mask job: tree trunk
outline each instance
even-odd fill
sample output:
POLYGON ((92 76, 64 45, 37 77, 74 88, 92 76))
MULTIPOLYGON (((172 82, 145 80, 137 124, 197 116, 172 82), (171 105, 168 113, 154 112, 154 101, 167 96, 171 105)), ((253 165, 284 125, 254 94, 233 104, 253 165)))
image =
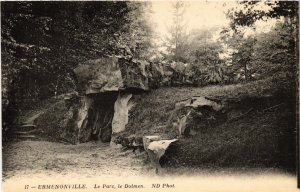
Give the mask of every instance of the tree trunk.
POLYGON ((244 66, 245 80, 248 81, 249 81, 249 76, 247 68, 247 63, 245 63, 244 66))

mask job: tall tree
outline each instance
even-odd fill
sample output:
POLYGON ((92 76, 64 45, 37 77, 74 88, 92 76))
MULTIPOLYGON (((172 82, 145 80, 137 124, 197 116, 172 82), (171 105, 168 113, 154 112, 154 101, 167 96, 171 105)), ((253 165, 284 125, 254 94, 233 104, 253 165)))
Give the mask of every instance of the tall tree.
MULTIPOLYGON (((74 89, 73 69, 81 62, 92 59, 114 55, 127 56, 130 54, 137 57, 147 50, 149 41, 148 37, 151 33, 143 16, 144 6, 145 3, 121 2, 1 2, 1 31, 2 39, 1 43, 2 51, 2 84, 5 106, 13 110, 17 110, 20 105, 29 99, 33 100, 45 98, 74 89)), ((17 115, 9 115, 12 117, 17 115)))
MULTIPOLYGON (((296 63, 296 54, 299 54, 295 51, 299 48, 297 41, 298 35, 298 8, 299 2, 295 1, 241 1, 242 8, 234 8, 228 11, 227 15, 230 19, 230 25, 233 30, 238 34, 240 27, 255 27, 256 21, 261 20, 267 21, 272 18, 280 20, 282 24, 278 24, 269 34, 264 34, 258 35, 259 41, 254 45, 254 49, 249 51, 254 51, 252 65, 263 68, 267 67, 266 63, 273 63, 273 65, 269 65, 271 71, 274 69, 275 63, 279 63, 278 58, 283 59, 283 56, 289 55, 289 59, 285 59, 284 66, 290 65, 290 70, 295 72, 297 70, 296 63), (264 9, 258 8, 262 6, 264 7, 264 9), (261 54, 265 52, 265 55, 261 54), (263 37, 267 39, 263 39, 263 37)), ((284 70, 285 66, 281 69, 284 70)))
POLYGON ((192 63, 194 71, 198 74, 196 78, 201 79, 202 84, 212 83, 216 83, 221 82, 223 78, 222 67, 222 62, 219 55, 223 50, 221 44, 216 40, 212 38, 214 34, 210 31, 216 31, 218 28, 211 28, 209 29, 204 29, 192 30, 189 34, 187 41, 186 52, 186 57, 189 63, 192 63))
POLYGON ((186 31, 186 29, 187 25, 184 19, 185 12, 185 8, 186 4, 184 2, 180 1, 176 1, 176 2, 172 4, 173 12, 173 23, 169 28, 169 34, 166 38, 166 40, 165 44, 170 55, 171 60, 173 60, 177 62, 180 61, 185 61, 184 56, 185 45, 186 45, 185 41, 187 36, 186 31))
POLYGON ((153 47, 152 43, 153 33, 152 23, 150 23, 149 18, 152 14, 151 3, 147 2, 127 2, 127 5, 130 11, 128 13, 125 17, 126 21, 121 30, 121 33, 116 34, 118 37, 117 46, 122 49, 131 57, 145 59, 149 57, 149 50, 153 47))
POLYGON ((240 8, 233 8, 227 12, 227 15, 231 20, 230 26, 234 29, 235 29, 239 26, 253 26, 257 20, 266 20, 269 18, 278 18, 283 17, 287 19, 291 23, 295 24, 297 23, 298 15, 298 8, 299 2, 297 1, 241 1, 240 4, 243 5, 242 9, 240 8), (264 9, 258 8, 262 6, 266 7, 264 9))
POLYGON ((295 31, 291 28, 292 26, 285 22, 279 22, 279 20, 273 28, 272 28, 270 32, 266 33, 261 33, 257 35, 257 41, 253 48, 253 58, 251 63, 255 72, 266 76, 284 74, 288 75, 295 78, 296 73, 292 73, 296 70, 292 68, 294 67, 297 60, 296 54, 295 43, 294 45, 296 36, 295 31), (295 33, 291 33, 292 30, 295 33))

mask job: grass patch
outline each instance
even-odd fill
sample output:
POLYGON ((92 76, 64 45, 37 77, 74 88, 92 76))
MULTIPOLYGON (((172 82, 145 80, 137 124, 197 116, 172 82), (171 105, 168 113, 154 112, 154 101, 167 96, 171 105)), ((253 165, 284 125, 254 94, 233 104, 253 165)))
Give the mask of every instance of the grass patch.
POLYGON ((248 167, 252 168, 267 167, 275 167, 294 170, 296 157, 295 144, 296 139, 293 115, 284 105, 281 108, 269 113, 262 113, 255 111, 248 114, 247 117, 239 119, 235 121, 230 121, 215 127, 201 131, 198 136, 182 139, 178 142, 165 153, 169 158, 164 159, 166 164, 174 166, 191 166, 218 167, 248 167))
POLYGON ((295 121, 295 84, 286 78, 282 77, 276 77, 242 84, 222 86, 210 86, 201 88, 183 87, 165 87, 154 90, 137 98, 136 99, 136 104, 130 112, 129 121, 124 132, 120 133, 121 136, 132 136, 141 137, 147 135, 159 135, 165 138, 173 138, 177 135, 170 125, 172 116, 176 115, 175 106, 175 102, 195 96, 203 96, 228 101, 233 101, 237 106, 248 113, 244 116, 215 126, 203 128, 196 122, 190 125, 200 129, 197 135, 182 139, 178 142, 173 144, 162 160, 163 163, 170 166, 190 166, 213 167, 280 167, 290 170, 294 170, 295 166, 295 132, 296 128, 295 121), (273 108, 271 107, 279 104, 278 107, 273 108))
POLYGON ((187 87, 163 87, 144 94, 136 99, 136 104, 130 113, 129 121, 126 127, 126 131, 123 135, 142 134, 142 135, 149 134, 165 134, 166 137, 169 135, 164 133, 170 131, 165 129, 169 123, 170 118, 174 112, 175 107, 175 103, 181 100, 189 98, 192 96, 203 96, 210 97, 222 100, 245 100, 252 98, 264 97, 270 95, 279 95, 278 97, 282 96, 281 100, 285 100, 290 99, 291 104, 295 104, 295 96, 292 95, 295 86, 291 81, 284 78, 279 79, 270 78, 263 80, 241 84, 222 86, 210 86, 201 88, 187 87))

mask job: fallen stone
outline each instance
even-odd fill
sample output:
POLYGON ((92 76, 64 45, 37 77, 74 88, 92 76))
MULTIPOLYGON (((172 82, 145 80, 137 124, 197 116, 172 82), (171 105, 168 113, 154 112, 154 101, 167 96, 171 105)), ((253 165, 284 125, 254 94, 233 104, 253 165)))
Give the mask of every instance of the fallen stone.
POLYGON ((160 136, 144 136, 143 139, 143 143, 145 151, 149 150, 148 149, 149 144, 153 141, 157 141, 161 139, 160 136))
POLYGON ((159 162, 161 157, 165 154, 165 152, 168 148, 170 144, 177 141, 177 139, 174 139, 170 140, 159 140, 150 142, 150 143, 148 146, 146 151, 150 159, 152 166, 156 169, 156 173, 158 173, 158 170, 161 169, 161 166, 159 162))
POLYGON ((171 143, 177 141, 177 139, 174 139, 170 140, 165 140, 153 141, 149 144, 148 149, 149 150, 153 152, 156 156, 157 159, 159 159, 164 155, 165 151, 169 146, 171 143))
POLYGON ((175 108, 190 107, 197 108, 205 106, 209 106, 213 108, 213 110, 218 111, 220 111, 223 107, 222 105, 205 97, 199 96, 193 96, 192 98, 180 101, 175 104, 175 108))
POLYGON ((192 98, 186 99, 180 101, 175 104, 175 112, 172 118, 172 124, 173 130, 176 130, 179 137, 183 135, 188 136, 195 136, 200 130, 213 127, 222 122, 223 122, 227 119, 226 110, 226 105, 223 101, 219 100, 211 99, 206 97, 200 96, 193 96, 192 98))
POLYGON ((178 127, 174 127, 177 128, 178 132, 178 136, 180 137, 184 134, 186 127, 187 119, 191 112, 190 110, 187 114, 182 117, 177 119, 177 122, 173 125, 178 127))
POLYGON ((120 135, 113 138, 112 139, 111 143, 111 147, 115 147, 114 148, 118 147, 118 148, 120 147, 126 150, 130 150, 131 149, 134 153, 138 148, 140 152, 144 151, 143 141, 142 137, 137 136, 133 135, 126 137, 128 136, 122 136, 120 135))
POLYGON ((110 147, 113 148, 119 149, 123 147, 121 144, 117 144, 113 141, 110 142, 110 147))

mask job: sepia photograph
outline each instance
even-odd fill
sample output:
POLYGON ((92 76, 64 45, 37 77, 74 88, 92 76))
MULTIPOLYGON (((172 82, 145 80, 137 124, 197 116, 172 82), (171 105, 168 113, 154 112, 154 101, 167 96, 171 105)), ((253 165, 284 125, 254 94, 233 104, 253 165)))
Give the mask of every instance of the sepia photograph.
POLYGON ((299 125, 299 1, 218 1, 193 1, 1 1, 1 62, 2 192, 78 191, 85 192, 131 191, 142 192, 154 191, 241 192, 297 192, 300 186, 299 171, 300 132, 299 125))

